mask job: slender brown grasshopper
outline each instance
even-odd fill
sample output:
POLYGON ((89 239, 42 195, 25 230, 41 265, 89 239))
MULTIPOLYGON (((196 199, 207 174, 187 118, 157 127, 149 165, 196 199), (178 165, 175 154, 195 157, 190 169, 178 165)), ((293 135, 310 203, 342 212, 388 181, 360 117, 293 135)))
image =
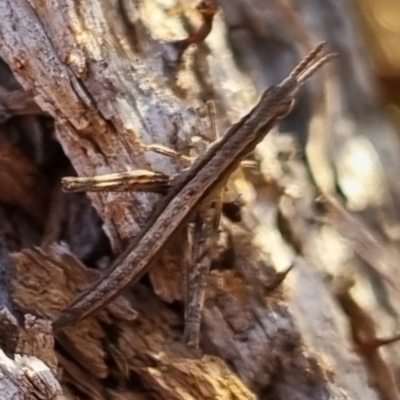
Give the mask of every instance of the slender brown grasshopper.
MULTIPOLYGON (((155 212, 141 232, 115 261, 109 272, 77 297, 73 302, 52 324, 56 332, 91 315, 114 299, 129 285, 137 282, 150 269, 153 262, 175 233, 195 215, 199 208, 211 203, 216 193, 225 185, 231 174, 264 137, 278 120, 285 117, 290 111, 299 87, 318 69, 332 58, 333 54, 321 55, 324 45, 320 44, 295 67, 288 77, 279 84, 271 87, 264 91, 258 104, 245 116, 231 127, 220 139, 216 141, 195 161, 193 165, 179 175, 172 183, 167 195, 161 199, 155 212)), ((196 319, 197 310, 192 317, 188 316, 188 323, 196 325, 193 329, 198 330, 196 319)), ((201 222, 202 226, 212 223, 208 216, 201 222)), ((203 295, 200 290, 197 302, 202 302, 203 295)), ((189 342, 193 339, 196 346, 197 338, 188 338, 189 342)), ((194 253, 200 253, 195 247, 194 253)), ((206 265, 202 270, 208 270, 206 265)), ((203 261, 201 256, 199 262, 203 261)))

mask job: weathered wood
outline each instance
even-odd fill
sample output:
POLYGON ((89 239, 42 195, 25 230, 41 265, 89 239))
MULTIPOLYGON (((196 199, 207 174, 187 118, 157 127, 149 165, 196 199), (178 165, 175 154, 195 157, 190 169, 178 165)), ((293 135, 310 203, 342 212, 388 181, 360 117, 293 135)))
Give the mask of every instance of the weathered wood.
POLYGON ((64 395, 57 376, 57 363, 54 351, 54 342, 49 321, 45 321, 26 314, 25 319, 25 328, 20 333, 18 347, 14 356, 10 358, 0 349, 0 391, 2 399, 7 399, 28 400, 34 397, 41 400, 65 400, 70 397, 64 395))
MULTIPOLYGON (((247 399, 272 397, 290 399, 352 398, 377 399, 377 394, 368 385, 366 373, 358 357, 351 352, 345 337, 345 324, 318 274, 311 273, 311 264, 301 260, 295 263, 293 274, 300 283, 294 284, 290 274, 284 284, 266 297, 265 289, 275 276, 270 264, 281 267, 276 253, 291 254, 285 244, 277 244, 278 231, 273 217, 281 200, 286 202, 287 182, 283 182, 281 193, 259 184, 259 197, 264 200, 264 212, 254 214, 261 224, 254 223, 246 210, 244 225, 224 227, 215 268, 208 278, 201 347, 206 355, 199 358, 182 344, 182 310, 179 302, 182 298, 181 241, 178 236, 150 277, 152 290, 147 281, 128 292, 129 305, 122 297, 93 318, 57 337, 57 359, 65 374, 60 379, 65 397, 76 398, 83 394, 91 399, 147 399, 228 398, 247 399), (260 239, 273 261, 255 249, 253 241, 260 239), (287 301, 296 288, 293 302, 287 301), (272 234, 263 237, 263 229, 272 234), (320 335, 329 329, 327 338, 320 335), (170 307, 160 300, 175 304, 170 307)), ((202 115, 201 100, 217 99, 217 122, 222 127, 241 116, 254 102, 254 87, 236 68, 224 37, 225 27, 219 14, 206 45, 199 50, 189 49, 178 68, 181 52, 173 42, 188 37, 182 21, 200 23, 198 15, 192 12, 194 2, 186 2, 182 10, 173 0, 168 7, 157 1, 140 2, 95 0, 86 2, 38 0, 3 0, 0 4, 0 53, 26 91, 32 93, 40 108, 54 118, 57 137, 79 176, 90 176, 150 168, 170 176, 181 169, 178 161, 143 149, 138 142, 162 144, 185 152, 191 135, 210 129, 210 120, 202 115), (121 6, 129 9, 128 16, 122 17, 121 6)), ((96 240, 101 243, 100 224, 82 196, 59 197, 59 186, 52 197, 52 215, 57 216, 59 209, 65 209, 62 218, 87 218, 83 224, 70 224, 69 247, 50 244, 60 239, 63 223, 55 218, 46 235, 44 248, 20 249, 39 243, 43 232, 15 248, 12 258, 16 271, 13 299, 25 313, 38 313, 51 320, 77 292, 87 286, 91 275, 79 259, 86 259, 83 243, 94 249, 96 240), (78 226, 87 228, 90 233, 80 236, 78 226)), ((136 235, 152 211, 157 195, 124 193, 96 194, 88 195, 103 222, 114 253, 120 253, 129 239, 136 235)), ((307 186, 306 198, 293 202, 292 217, 303 241, 306 255, 311 242, 305 233, 314 211, 311 205, 314 190, 301 161, 296 159, 300 172, 293 181, 307 186)), ((286 74, 296 59, 294 54, 283 64, 276 60, 267 63, 275 73, 286 74)), ((46 349, 39 358, 53 366, 54 360, 46 349)), ((226 17, 237 6, 232 3, 226 9, 226 17)), ((275 154, 270 165, 281 165, 275 154)), ((238 172, 238 182, 244 186, 243 176, 238 172)), ((94 257, 96 267, 103 262, 94 257)))

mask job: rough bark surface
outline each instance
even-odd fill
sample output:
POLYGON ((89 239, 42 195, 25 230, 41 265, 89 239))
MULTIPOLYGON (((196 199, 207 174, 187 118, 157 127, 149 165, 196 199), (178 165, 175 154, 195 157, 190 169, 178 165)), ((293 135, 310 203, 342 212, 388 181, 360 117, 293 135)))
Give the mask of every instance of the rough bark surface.
MULTIPOLYGON (((1 233, 0 238, 0 399, 13 399, 358 399, 399 398, 395 376, 400 364, 375 350, 361 357, 352 347, 359 337, 352 296, 337 282, 341 265, 363 266, 362 256, 348 237, 339 239, 338 221, 328 212, 328 221, 321 221, 314 201, 320 191, 332 194, 340 184, 351 208, 367 220, 373 210, 383 213, 378 232, 387 220, 398 224, 396 208, 400 187, 393 179, 398 161, 393 158, 399 143, 378 108, 368 67, 361 62, 356 31, 343 2, 307 1, 297 11, 281 1, 218 1, 224 11, 216 16, 213 28, 205 43, 181 53, 177 41, 186 37, 201 24, 194 2, 107 0, 75 1, 27 0, 1 0, 0 5, 0 55, 5 63, 0 64, 0 185, 7 189, 0 194, 1 233), (160 195, 123 193, 66 194, 60 190, 60 177, 69 175, 90 176, 145 168, 171 175, 183 169, 177 160, 144 150, 143 144, 158 143, 187 154, 192 135, 210 136, 214 121, 221 132, 250 108, 256 99, 255 93, 285 76, 314 38, 324 38, 341 55, 334 69, 317 77, 302 95, 292 115, 280 128, 292 135, 271 135, 258 149, 259 169, 237 172, 230 185, 246 199, 242 223, 236 224, 223 220, 213 269, 208 277, 199 354, 183 345, 182 238, 176 237, 146 278, 95 316, 53 338, 50 321, 118 255, 138 232, 150 215, 160 195), (357 198, 346 185, 346 172, 363 182, 371 176, 356 174, 345 158, 356 140, 382 173, 374 178, 381 197, 365 189, 357 198), (394 146, 373 150, 375 124, 381 124, 380 134, 394 146), (294 268, 279 288, 274 287, 280 271, 293 263, 294 268), (326 22, 333 15, 347 29, 340 32, 326 22), (291 30, 282 32, 274 18, 290 21, 291 30), (215 101, 216 121, 203 104, 209 100, 215 101), (298 152, 308 143, 309 163, 298 152), (353 133, 366 127, 366 140, 353 133), (332 151, 331 142, 337 140, 340 151, 332 151), (352 89, 363 101, 347 96, 352 89)), ((384 244, 363 263, 372 265, 383 301, 376 307, 388 327, 396 318, 389 313, 399 298, 386 285, 379 255, 391 246, 384 244)), ((371 235, 374 245, 380 241, 371 233, 371 225, 353 228, 371 235)), ((369 339, 375 339, 374 323, 369 319, 369 339)))

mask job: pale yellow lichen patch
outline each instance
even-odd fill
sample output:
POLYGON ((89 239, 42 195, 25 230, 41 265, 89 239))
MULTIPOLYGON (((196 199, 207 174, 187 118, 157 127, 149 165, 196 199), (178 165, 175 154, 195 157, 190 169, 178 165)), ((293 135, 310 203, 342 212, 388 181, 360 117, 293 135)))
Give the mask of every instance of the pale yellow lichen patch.
POLYGON ((75 16, 70 18, 70 28, 74 34, 74 38, 77 44, 83 49, 85 49, 85 53, 88 53, 92 59, 98 60, 102 58, 101 47, 99 41, 100 37, 94 37, 91 31, 83 27, 79 19, 75 16))
POLYGON ((85 73, 86 71, 86 61, 84 56, 80 50, 78 49, 74 49, 69 55, 67 61, 71 66, 74 70, 77 73, 81 75, 85 73))
POLYGON ((348 200, 347 206, 353 210, 361 210, 369 206, 379 206, 383 204, 385 198, 387 198, 387 185, 381 164, 377 154, 371 143, 365 137, 357 136, 346 141, 338 153, 338 180, 342 189, 348 200))

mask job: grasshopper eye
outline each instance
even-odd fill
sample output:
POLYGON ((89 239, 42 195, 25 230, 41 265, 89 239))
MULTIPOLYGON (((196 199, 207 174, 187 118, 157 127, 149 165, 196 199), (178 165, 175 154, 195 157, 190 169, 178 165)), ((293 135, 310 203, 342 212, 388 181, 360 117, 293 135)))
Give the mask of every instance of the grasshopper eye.
POLYGON ((290 103, 286 110, 280 115, 279 115, 277 119, 283 119, 287 117, 291 112, 296 102, 296 99, 294 98, 293 97, 290 101, 290 103))

